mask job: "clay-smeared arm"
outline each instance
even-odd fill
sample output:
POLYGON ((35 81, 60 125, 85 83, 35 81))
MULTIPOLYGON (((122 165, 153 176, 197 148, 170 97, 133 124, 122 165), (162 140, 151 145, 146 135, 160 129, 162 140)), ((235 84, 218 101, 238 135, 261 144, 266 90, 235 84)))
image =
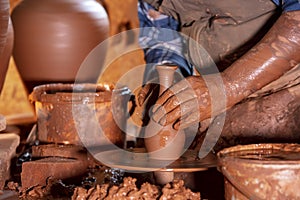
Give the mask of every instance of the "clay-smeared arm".
POLYGON ((259 43, 240 59, 238 60, 222 74, 227 87, 228 95, 228 106, 231 106, 238 102, 267 84, 277 79, 290 69, 300 62, 300 11, 295 11, 293 12, 287 12, 282 14, 282 15, 266 35, 259 43))
MULTIPOLYGON (((226 95, 226 107, 227 109, 239 102, 254 92, 260 89, 267 84, 277 79, 290 69, 300 62, 300 11, 287 12, 282 14, 262 40, 243 56, 221 74, 224 84, 226 95)), ((157 102, 160 106, 156 106, 153 110, 153 119, 163 125, 173 123, 175 128, 178 128, 180 124, 185 127, 197 120, 203 120, 211 117, 211 98, 207 87, 204 80, 200 77, 195 76, 191 76, 175 85, 168 90, 164 92, 157 102)))

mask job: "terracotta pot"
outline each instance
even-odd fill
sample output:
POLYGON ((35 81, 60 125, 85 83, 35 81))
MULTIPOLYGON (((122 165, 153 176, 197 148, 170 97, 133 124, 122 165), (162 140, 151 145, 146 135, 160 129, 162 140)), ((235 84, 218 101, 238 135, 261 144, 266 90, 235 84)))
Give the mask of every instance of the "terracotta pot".
POLYGON ((225 199, 229 200, 232 199, 239 199, 243 200, 250 199, 300 199, 300 144, 267 144, 260 144, 240 145, 224 149, 218 153, 219 169, 225 177, 225 199))
MULTIPOLYGON (((163 127, 151 120, 150 121, 145 130, 145 146, 150 156, 155 159, 168 160, 176 160, 182 155, 184 147, 185 141, 185 136, 184 132, 180 130, 178 131, 173 129, 172 125, 168 125, 163 127)), ((175 70, 177 69, 177 66, 157 66, 156 68, 158 72, 160 87, 159 94, 162 94, 166 88, 170 87, 173 83, 175 70)))
POLYGON ((94 0, 24 0, 12 11, 12 18, 15 34, 15 41, 13 54, 17 67, 20 72, 21 76, 30 91, 35 86, 45 83, 62 82, 74 82, 76 77, 76 82, 96 82, 98 78, 103 62, 105 55, 101 55, 90 62, 89 69, 85 70, 84 74, 76 75, 80 66, 89 53, 99 44, 109 36, 109 23, 107 13, 101 4, 94 0))
POLYGON ((29 96, 31 101, 35 103, 37 117, 38 139, 43 142, 50 143, 57 143, 72 144, 90 146, 108 145, 113 144, 123 148, 125 144, 125 139, 126 121, 128 117, 127 105, 131 97, 131 92, 127 87, 115 88, 111 86, 99 84, 48 84, 35 87, 33 91, 29 96))
POLYGON ((0 94, 2 89, 6 74, 8 67, 10 57, 12 52, 13 42, 13 30, 9 15, 9 0, 0 0, 0 94))

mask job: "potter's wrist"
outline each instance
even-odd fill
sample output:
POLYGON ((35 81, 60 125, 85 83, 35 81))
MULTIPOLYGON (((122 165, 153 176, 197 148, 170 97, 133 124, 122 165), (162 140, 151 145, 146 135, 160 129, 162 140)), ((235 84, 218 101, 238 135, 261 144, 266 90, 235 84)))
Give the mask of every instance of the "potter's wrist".
POLYGON ((242 92, 240 91, 241 89, 239 86, 239 84, 235 82, 232 78, 225 73, 224 72, 220 74, 223 80, 224 88, 226 99, 226 108, 229 108, 238 102, 239 102, 239 100, 244 98, 244 96, 241 96, 242 92))

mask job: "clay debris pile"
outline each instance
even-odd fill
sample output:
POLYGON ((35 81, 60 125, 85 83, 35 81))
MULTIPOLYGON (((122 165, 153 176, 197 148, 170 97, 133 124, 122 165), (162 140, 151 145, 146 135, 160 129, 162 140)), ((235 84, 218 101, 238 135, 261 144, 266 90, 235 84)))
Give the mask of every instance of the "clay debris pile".
POLYGON ((122 184, 118 186, 115 185, 111 186, 107 184, 98 185, 89 189, 86 189, 82 187, 76 187, 72 196, 72 200, 95 200, 93 199, 102 200, 125 200, 129 199, 136 200, 192 200, 197 200, 201 199, 199 192, 193 192, 189 189, 184 186, 184 180, 175 180, 171 183, 166 184, 163 188, 146 182, 142 184, 139 189, 136 185, 136 179, 131 177, 125 177, 122 184))
POLYGON ((69 200, 138 200, 201 200, 200 192, 193 192, 189 189, 184 186, 184 180, 175 180, 171 183, 166 184, 162 187, 145 182, 139 187, 136 186, 136 178, 129 177, 125 177, 120 185, 102 184, 98 184, 93 187, 86 188, 82 186, 75 187, 72 185, 67 186, 59 180, 49 178, 46 186, 37 186, 23 190, 15 183, 10 183, 9 190, 14 190, 19 192, 19 199, 30 200, 46 200, 50 199, 69 200))

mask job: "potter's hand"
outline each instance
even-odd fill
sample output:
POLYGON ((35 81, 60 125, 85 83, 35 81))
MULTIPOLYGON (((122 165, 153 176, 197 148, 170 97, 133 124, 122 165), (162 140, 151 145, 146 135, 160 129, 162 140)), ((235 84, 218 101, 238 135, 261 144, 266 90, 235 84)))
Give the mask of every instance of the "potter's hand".
MULTIPOLYGON (((246 98, 253 93, 280 77, 300 62, 300 11, 290 11, 282 14, 273 26, 261 41, 228 68, 224 72, 220 73, 223 81, 224 91, 226 94, 226 106, 217 107, 217 112, 222 112, 246 98)), ((158 122, 162 125, 174 123, 174 128, 184 127, 198 120, 201 121, 210 117, 212 108, 211 103, 211 95, 208 91, 207 85, 215 87, 215 83, 206 85, 204 81, 201 77, 188 77, 187 79, 180 82, 163 93, 156 103, 161 106, 155 106, 153 117, 154 121, 158 122)), ((214 103, 219 101, 215 97, 214 103)))
POLYGON ((159 85, 154 83, 148 83, 150 84, 145 84, 139 91, 137 96, 138 104, 141 108, 143 106, 146 101, 147 103, 147 101, 154 92, 154 91, 158 89, 159 85))
POLYGON ((139 120, 141 120, 143 126, 147 124, 150 118, 149 113, 149 111, 151 108, 155 103, 158 97, 159 89, 159 84, 155 83, 148 83, 141 87, 136 96, 138 104, 137 102, 137 104, 138 106, 136 110, 138 110, 139 120))
POLYGON ((210 117, 211 107, 211 101, 207 86, 203 78, 199 76, 191 76, 177 83, 164 92, 159 98, 156 103, 153 109, 153 120, 161 124, 161 125, 174 124, 174 129, 182 128, 186 127, 191 124, 210 117))

